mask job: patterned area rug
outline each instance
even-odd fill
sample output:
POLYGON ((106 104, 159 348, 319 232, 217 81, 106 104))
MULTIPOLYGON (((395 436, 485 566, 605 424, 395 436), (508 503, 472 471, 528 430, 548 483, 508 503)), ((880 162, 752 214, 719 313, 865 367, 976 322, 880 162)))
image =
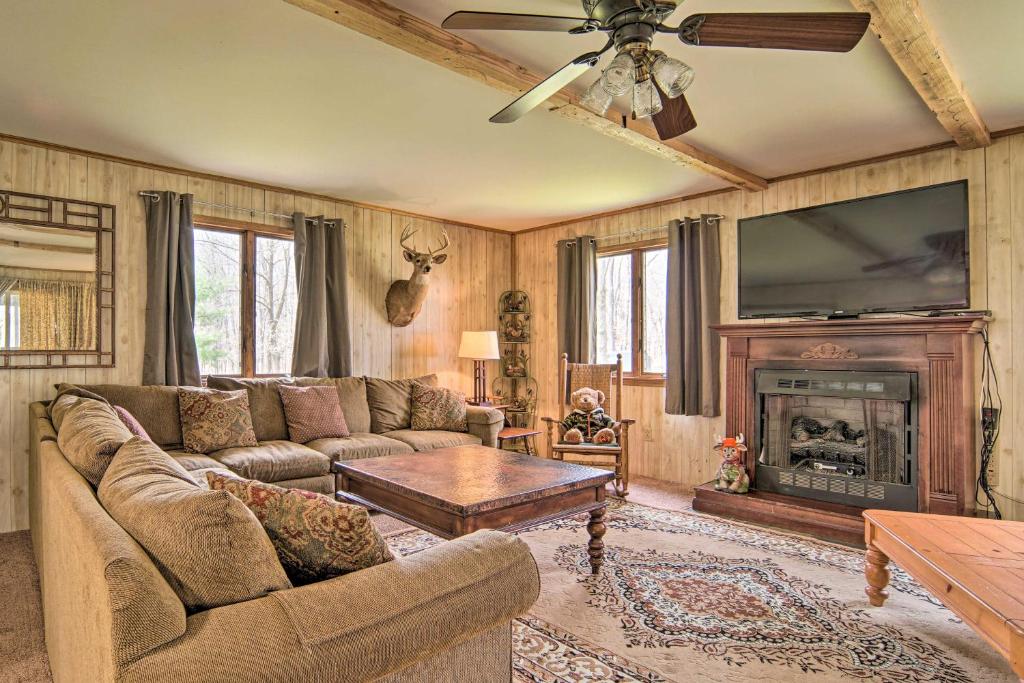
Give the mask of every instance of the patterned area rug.
MULTIPOLYGON (((627 681, 851 681, 961 683, 1016 680, 1004 660, 906 574, 894 568, 889 600, 883 608, 870 608, 863 592, 862 551, 692 512, 665 511, 615 500, 608 510, 605 565, 600 576, 591 576, 585 548, 587 537, 584 517, 549 523, 519 534, 530 546, 541 570, 542 594, 530 614, 514 623, 516 681, 526 682, 627 681)), ((416 552, 441 541, 428 533, 412 529, 388 537, 389 546, 403 554, 416 552)))

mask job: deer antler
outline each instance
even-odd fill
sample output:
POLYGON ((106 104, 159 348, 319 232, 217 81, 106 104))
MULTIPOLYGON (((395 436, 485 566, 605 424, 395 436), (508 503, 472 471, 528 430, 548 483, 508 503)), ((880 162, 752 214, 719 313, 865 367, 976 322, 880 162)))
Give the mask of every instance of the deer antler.
POLYGON ((442 237, 440 246, 436 249, 429 249, 429 255, 432 256, 440 252, 442 252, 450 246, 450 240, 448 234, 446 230, 442 230, 442 237))
POLYGON ((406 244, 407 240, 411 239, 419 230, 412 230, 410 226, 406 226, 403 230, 400 240, 400 247, 409 251, 416 252, 415 246, 413 245, 406 244))

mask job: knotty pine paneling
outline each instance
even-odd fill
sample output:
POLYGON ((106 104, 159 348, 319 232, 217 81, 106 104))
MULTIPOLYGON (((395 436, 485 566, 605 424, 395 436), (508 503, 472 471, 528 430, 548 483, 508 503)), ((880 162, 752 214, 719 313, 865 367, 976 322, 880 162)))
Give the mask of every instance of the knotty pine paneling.
MULTIPOLYGON (((53 384, 61 381, 84 382, 139 383, 141 378, 146 290, 144 206, 137 192, 154 189, 193 193, 197 199, 252 209, 289 213, 296 210, 344 218, 348 226, 349 269, 355 373, 397 378, 437 371, 445 385, 472 393, 472 362, 456 358, 462 329, 496 329, 497 298, 511 283, 511 236, 353 204, 177 173, 29 144, 0 139, 0 188, 110 203, 117 207, 116 240, 116 368, 101 369, 0 370, 0 533, 28 527, 28 403, 53 396, 53 384), (451 241, 448 261, 431 272, 432 286, 419 319, 405 329, 392 328, 386 319, 383 300, 393 278, 407 278, 412 269, 398 250, 398 237, 407 223, 421 229, 415 239, 421 248, 447 228, 451 241)), ((197 213, 239 220, 252 220, 249 212, 197 207, 197 213)), ((289 222, 256 215, 256 220, 287 227, 289 222)), ((488 371, 496 374, 496 363, 488 371)))
MULTIPOLYGON (((721 223, 722 275, 722 322, 737 322, 736 219, 966 178, 969 182, 971 292, 973 309, 992 309, 994 320, 989 330, 1004 406, 995 469, 1000 492, 1015 499, 1024 500, 1024 462, 1014 450, 1024 444, 1024 177, 1024 133, 997 139, 991 147, 973 150, 943 149, 781 181, 760 192, 736 191, 588 219, 514 236, 514 278, 517 287, 528 291, 534 302, 532 368, 540 387, 540 415, 556 415, 557 356, 555 310, 555 241, 582 234, 606 235, 661 224, 674 217, 719 212, 726 217, 721 223)), ((639 420, 631 432, 631 473, 667 480, 688 488, 713 478, 719 460, 711 452, 714 436, 725 430, 723 418, 665 416, 663 388, 627 387, 625 391, 626 415, 639 420)), ((1007 517, 1024 520, 1024 506, 1000 497, 1000 505, 1007 517)), ((980 382, 980 353, 975 374, 980 382)))

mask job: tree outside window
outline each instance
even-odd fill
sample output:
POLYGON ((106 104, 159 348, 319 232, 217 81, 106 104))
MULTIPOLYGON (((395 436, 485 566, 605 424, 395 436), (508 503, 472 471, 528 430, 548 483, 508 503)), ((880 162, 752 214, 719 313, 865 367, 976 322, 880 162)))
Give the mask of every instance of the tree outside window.
POLYGON ((293 241, 284 237, 262 235, 253 230, 204 225, 195 229, 196 311, 194 325, 202 375, 217 374, 243 376, 286 374, 290 373, 297 301, 293 241))

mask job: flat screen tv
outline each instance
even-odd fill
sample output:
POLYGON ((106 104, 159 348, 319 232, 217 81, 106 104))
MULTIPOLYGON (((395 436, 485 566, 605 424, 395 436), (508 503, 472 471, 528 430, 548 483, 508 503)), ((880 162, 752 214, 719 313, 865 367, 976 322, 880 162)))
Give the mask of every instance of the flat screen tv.
POLYGON ((739 220, 739 317, 744 318, 874 313, 965 308, 969 306, 968 194, 966 180, 739 220))

